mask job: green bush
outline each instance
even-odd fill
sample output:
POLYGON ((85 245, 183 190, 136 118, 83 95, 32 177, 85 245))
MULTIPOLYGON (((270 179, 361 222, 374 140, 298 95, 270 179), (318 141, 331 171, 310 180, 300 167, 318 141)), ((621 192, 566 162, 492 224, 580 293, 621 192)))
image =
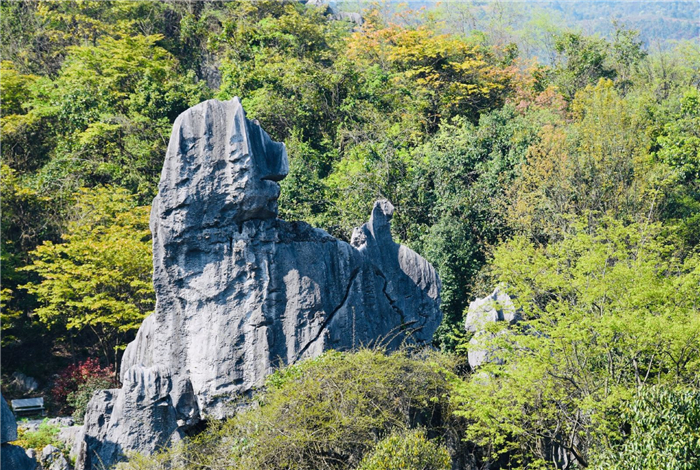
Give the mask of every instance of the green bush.
POLYGON ((407 432, 395 433, 379 443, 375 448, 362 462, 358 469, 359 470, 450 470, 451 466, 450 456, 446 448, 427 439, 423 430, 412 430, 407 432))
MULTIPOLYGON (((132 459, 128 468, 132 470, 173 466, 185 461, 196 468, 328 470, 355 469, 382 437, 395 433, 400 434, 414 428, 424 428, 428 433, 444 436, 451 446, 458 448, 463 445, 458 436, 463 434, 463 420, 454 417, 449 397, 451 390, 450 371, 456 369, 457 361, 453 356, 431 352, 412 353, 401 351, 388 355, 378 350, 362 350, 354 353, 328 352, 321 356, 281 370, 269 377, 265 387, 254 398, 249 408, 224 423, 212 423, 208 429, 193 439, 187 440, 162 454, 150 458, 138 457, 132 459)), ((421 447, 418 437, 414 437, 416 444, 405 451, 416 450, 418 457, 443 455, 426 445, 421 447)))
POLYGON ((380 351, 363 350, 352 354, 330 353, 306 364, 275 387, 270 387, 260 399, 262 406, 241 415, 229 424, 230 434, 240 436, 240 445, 233 447, 232 461, 240 462, 244 468, 293 469, 345 468, 359 464, 365 454, 375 446, 377 437, 416 426, 441 426, 450 418, 451 412, 448 398, 450 386, 441 370, 450 359, 436 355, 433 359, 412 357, 404 352, 387 355, 380 351))
POLYGON ((79 385, 77 391, 69 393, 67 399, 67 403, 74 409, 72 416, 77 423, 82 424, 84 418, 88 403, 95 391, 107 389, 114 387, 114 381, 109 378, 96 376, 94 377, 89 377, 86 382, 79 385))
POLYGON ((60 426, 48 424, 48 417, 39 426, 37 431, 28 431, 21 427, 21 422, 18 428, 18 439, 13 443, 26 449, 34 449, 39 453, 48 445, 52 445, 64 451, 65 445, 57 438, 60 430, 60 426))

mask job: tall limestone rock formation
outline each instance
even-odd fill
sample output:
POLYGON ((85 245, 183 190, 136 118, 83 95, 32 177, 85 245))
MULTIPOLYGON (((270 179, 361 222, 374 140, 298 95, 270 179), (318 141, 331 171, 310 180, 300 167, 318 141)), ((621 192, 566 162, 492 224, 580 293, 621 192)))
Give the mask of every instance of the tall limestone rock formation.
POLYGON ((127 347, 121 369, 122 389, 97 392, 89 405, 79 449, 78 469, 89 469, 119 461, 126 451, 151 452, 177 438, 202 419, 221 418, 236 412, 231 405, 237 395, 247 393, 277 367, 321 354, 326 349, 344 350, 379 341, 393 348, 409 335, 411 341, 428 342, 442 319, 439 307, 440 282, 434 268, 414 251, 393 242, 389 228, 394 207, 387 201, 377 201, 368 223, 354 231, 350 245, 302 222, 288 222, 277 219, 278 182, 289 172, 285 145, 273 141, 259 125, 247 119, 238 98, 226 102, 210 100, 189 109, 176 119, 151 215, 156 311, 143 322, 134 342, 127 347))

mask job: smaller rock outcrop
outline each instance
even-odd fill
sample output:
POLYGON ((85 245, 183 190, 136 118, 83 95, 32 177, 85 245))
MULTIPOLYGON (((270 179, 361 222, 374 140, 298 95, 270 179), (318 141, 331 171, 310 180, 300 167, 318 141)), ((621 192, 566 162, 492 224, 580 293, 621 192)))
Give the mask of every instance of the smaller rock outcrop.
POLYGON ((70 470, 70 465, 62 453, 60 449, 52 445, 48 445, 42 450, 41 461, 41 465, 44 470, 70 470))
POLYGON ((37 462, 29 457, 22 447, 10 444, 13 441, 17 439, 17 427, 15 418, 10 408, 4 398, 0 394, 0 399, 1 429, 0 468, 4 469, 21 470, 35 470, 37 466, 37 462))
POLYGON ((74 418, 70 417, 55 417, 57 418, 52 418, 47 421, 48 426, 57 426, 62 428, 74 426, 75 422, 74 418))
POLYGON ((77 468, 99 468, 100 463, 116 463, 126 451, 137 449, 142 452, 150 454, 163 447, 171 440, 177 440, 183 436, 178 429, 176 410, 169 395, 172 391, 170 374, 166 371, 135 366, 129 369, 123 378, 123 386, 121 390, 104 390, 95 393, 88 406, 82 434, 78 436, 77 461, 77 468))
POLYGON ((20 372, 16 372, 11 375, 12 381, 7 385, 17 392, 23 394, 29 394, 36 391, 39 385, 36 379, 32 377, 26 375, 20 372))
POLYGON ((324 15, 328 15, 333 19, 337 21, 347 21, 354 24, 358 27, 364 25, 364 19, 360 13, 354 12, 341 11, 335 6, 330 5, 326 0, 310 0, 306 1, 302 0, 305 5, 321 9, 324 15))
POLYGON ((497 353, 498 349, 490 343, 499 335, 507 334, 508 329, 503 329, 496 333, 489 331, 489 325, 499 322, 510 325, 516 324, 521 318, 521 311, 515 307, 510 296, 499 285, 491 294, 483 298, 478 298, 470 303, 465 324, 465 331, 475 333, 469 343, 468 360, 471 368, 475 369, 485 363, 503 363, 497 353))

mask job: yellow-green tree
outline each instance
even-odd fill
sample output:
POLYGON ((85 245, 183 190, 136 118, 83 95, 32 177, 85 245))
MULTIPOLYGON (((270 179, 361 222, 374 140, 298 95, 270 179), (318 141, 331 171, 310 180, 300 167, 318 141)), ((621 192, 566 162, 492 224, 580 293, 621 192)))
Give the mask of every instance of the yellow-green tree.
POLYGON ((597 217, 606 214, 628 221, 657 220, 669 184, 674 184, 668 168, 662 165, 653 165, 651 156, 647 150, 649 143, 644 133, 644 120, 631 103, 617 92, 612 81, 601 79, 596 86, 588 86, 577 94, 571 106, 571 121, 542 127, 540 142, 529 149, 527 159, 523 164, 521 174, 511 189, 511 203, 505 214, 514 227, 540 241, 556 238, 569 227, 571 216, 577 217, 586 214, 597 217))
POLYGON ((148 222, 149 208, 136 205, 135 198, 122 188, 101 187, 91 190, 81 190, 77 197, 75 212, 60 243, 45 242, 31 252, 32 263, 23 269, 38 274, 39 280, 23 285, 28 292, 37 296, 40 306, 34 312, 42 322, 53 328, 66 328, 70 330, 90 330, 96 337, 102 353, 110 360, 116 360, 117 351, 122 348, 154 306, 154 294, 151 277, 151 246, 148 222))
POLYGON ((602 218, 595 227, 582 220, 575 222, 562 240, 542 247, 519 236, 496 249, 492 266, 497 279, 515 296, 523 309, 524 321, 509 334, 497 335, 490 346, 497 348, 505 364, 484 366, 461 387, 456 395, 461 415, 472 421, 466 437, 487 449, 508 455, 516 469, 538 461, 543 468, 551 468, 553 461, 586 466, 595 451, 620 443, 626 424, 619 417, 637 390, 654 385, 672 387, 680 385, 698 389, 700 374, 700 313, 697 302, 697 287, 700 280, 700 257, 696 255, 684 258, 676 255, 673 239, 664 236, 661 224, 632 224, 627 226, 611 218, 602 218))
POLYGON ((348 40, 347 51, 348 57, 365 69, 365 80, 375 89, 379 83, 384 82, 384 97, 390 109, 398 106, 407 123, 415 123, 430 131, 435 130, 440 122, 457 115, 465 116, 473 121, 477 120, 480 114, 503 103, 513 75, 513 70, 499 65, 492 52, 478 44, 471 43, 457 36, 440 34, 428 25, 412 27, 382 22, 377 11, 373 11, 369 15, 362 31, 355 32, 348 40))

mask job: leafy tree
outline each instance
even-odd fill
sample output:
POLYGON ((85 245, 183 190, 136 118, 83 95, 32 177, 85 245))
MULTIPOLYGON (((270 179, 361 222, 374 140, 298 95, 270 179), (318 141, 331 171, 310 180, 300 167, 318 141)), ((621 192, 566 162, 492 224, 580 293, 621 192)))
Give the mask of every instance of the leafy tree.
POLYGON ((559 56, 558 64, 554 71, 554 81, 567 99, 572 100, 578 91, 603 79, 614 80, 618 88, 624 91, 632 86, 631 78, 639 65, 646 56, 637 32, 625 29, 616 23, 612 41, 601 38, 570 32, 565 32, 559 35, 555 42, 555 49, 559 56))
POLYGON ((680 109, 673 113, 664 126, 656 140, 657 148, 654 157, 670 167, 674 173, 669 196, 666 202, 662 216, 679 224, 678 231, 690 246, 696 246, 700 239, 700 101, 697 90, 693 90, 686 93, 680 101, 680 109))
POLYGON ((593 468, 617 470, 649 470, 662 468, 672 470, 690 470, 700 467, 700 392, 696 389, 657 387, 642 387, 624 408, 621 417, 627 428, 620 443, 604 450, 601 455, 594 456, 593 468))
POLYGON ((512 105, 482 116, 478 127, 461 119, 442 125, 440 130, 434 137, 414 151, 411 173, 397 200, 401 211, 394 222, 394 230, 410 243, 436 266, 443 282, 441 298, 445 321, 436 339, 445 346, 455 347, 447 337, 453 326, 461 324, 464 311, 476 290, 475 281, 487 258, 487 249, 509 230, 508 220, 502 216, 502 209, 506 202, 506 194, 530 146, 539 140, 538 127, 553 118, 548 111, 536 111, 526 116, 518 114, 512 105))
POLYGON ((171 124, 179 113, 204 98, 207 94, 202 87, 192 83, 192 77, 182 79, 178 73, 176 60, 166 51, 155 44, 162 37, 155 35, 120 39, 104 38, 95 46, 72 46, 57 80, 51 81, 45 79, 37 83, 34 98, 28 106, 30 116, 42 116, 42 124, 49 127, 56 143, 49 162, 42 167, 37 177, 42 186, 52 192, 70 192, 82 185, 117 183, 139 194, 145 199, 153 196, 171 124))
POLYGON ((590 84, 596 83, 602 78, 612 79, 616 77, 616 71, 607 62, 607 57, 609 44, 603 39, 585 36, 580 34, 566 32, 556 39, 555 50, 562 56, 561 64, 558 68, 556 81, 561 92, 569 99, 573 99, 577 91, 590 84))
POLYGON ((35 375, 47 373, 50 366, 44 359, 51 351, 53 335, 31 315, 36 303, 31 296, 27 296, 19 286, 29 281, 31 276, 20 268, 28 263, 30 259, 28 252, 36 247, 42 240, 57 237, 58 223, 49 206, 51 201, 26 184, 16 171, 3 163, 0 167, 0 185, 2 217, 0 236, 0 277, 3 285, 0 290, 3 366, 11 370, 22 363, 24 372, 35 375))
POLYGON ((41 279, 22 286, 30 293, 36 295, 41 306, 34 311, 40 321, 54 328, 76 330, 88 329, 93 332, 106 359, 116 364, 117 353, 133 335, 143 319, 151 312, 154 305, 154 293, 151 281, 151 246, 147 207, 137 207, 135 199, 125 189, 105 187, 92 190, 84 190, 78 195, 75 214, 61 243, 46 241, 31 253, 33 262, 23 269, 37 274, 41 279))
POLYGON ((675 256, 672 240, 664 236, 660 224, 625 225, 607 217, 596 227, 581 221, 574 225, 574 233, 544 247, 535 245, 523 238, 515 238, 496 249, 492 266, 496 279, 504 283, 522 306, 525 320, 518 329, 506 335, 496 335, 491 345, 499 350, 506 364, 485 366, 455 393, 461 409, 458 413, 473 422, 465 435, 481 446, 493 449, 496 455, 507 455, 512 465, 523 467, 532 462, 587 465, 592 447, 607 447, 620 440, 622 423, 618 414, 637 389, 650 385, 669 386, 677 384, 698 387, 700 360, 700 317, 694 292, 700 275, 698 255, 682 259, 675 256))
POLYGON ((195 7, 204 2, 189 2, 188 6, 181 2, 99 1, 69 0, 58 2, 40 0, 23 2, 3 2, 0 6, 2 13, 0 21, 5 33, 0 48, 3 58, 10 60, 24 73, 32 73, 52 77, 58 74, 71 46, 93 46, 106 37, 117 39, 140 36, 149 36, 158 31, 164 35, 163 46, 168 50, 181 56, 196 55, 203 51, 190 40, 192 35, 182 31, 181 23, 186 23, 185 17, 197 15, 202 8, 195 7))
POLYGON ((344 91, 343 74, 332 66, 342 50, 341 37, 348 28, 342 23, 331 21, 320 8, 306 8, 298 3, 262 1, 234 3, 230 5, 230 15, 223 21, 221 33, 214 38, 222 54, 221 72, 222 81, 218 96, 227 99, 239 95, 250 118, 258 119, 274 138, 284 141, 293 134, 302 142, 318 150, 325 150, 333 143, 335 128, 339 122, 339 110, 344 91))
POLYGON ((568 230, 570 216, 578 217, 586 214, 591 217, 609 214, 621 219, 638 221, 658 218, 659 209, 672 182, 666 167, 653 165, 647 150, 648 140, 641 130, 643 123, 629 102, 622 98, 609 80, 602 80, 594 87, 590 86, 580 91, 571 106, 575 120, 568 125, 562 123, 542 127, 540 143, 529 148, 527 160, 510 192, 511 202, 506 215, 513 227, 540 241, 559 237, 561 232, 568 230))
POLYGON ((630 89, 634 84, 632 77, 643 60, 647 56, 647 52, 644 50, 642 41, 640 41, 638 31, 625 29, 615 22, 615 28, 609 60, 616 71, 616 86, 624 92, 630 89))
POLYGON ((50 147, 50 142, 42 128, 42 119, 38 116, 27 113, 27 97, 31 95, 32 86, 39 78, 38 76, 22 74, 18 71, 13 63, 5 60, 0 63, 0 72, 2 76, 0 83, 0 99, 3 103, 0 119, 0 130, 3 136, 3 164, 20 171, 35 171, 46 162, 46 157, 50 147))
MULTIPOLYGON (((471 44, 456 36, 440 35, 426 26, 408 27, 384 23, 375 12, 369 14, 362 31, 354 33, 348 44, 348 55, 351 59, 365 63, 365 69, 375 65, 388 75, 383 92, 389 100, 405 102, 414 115, 408 117, 428 131, 434 131, 440 122, 456 115, 463 115, 475 122, 481 113, 502 103, 508 89, 511 74, 508 69, 495 67, 495 62, 489 51, 476 44, 471 44)), ((416 128, 409 123, 408 129, 416 128)))

